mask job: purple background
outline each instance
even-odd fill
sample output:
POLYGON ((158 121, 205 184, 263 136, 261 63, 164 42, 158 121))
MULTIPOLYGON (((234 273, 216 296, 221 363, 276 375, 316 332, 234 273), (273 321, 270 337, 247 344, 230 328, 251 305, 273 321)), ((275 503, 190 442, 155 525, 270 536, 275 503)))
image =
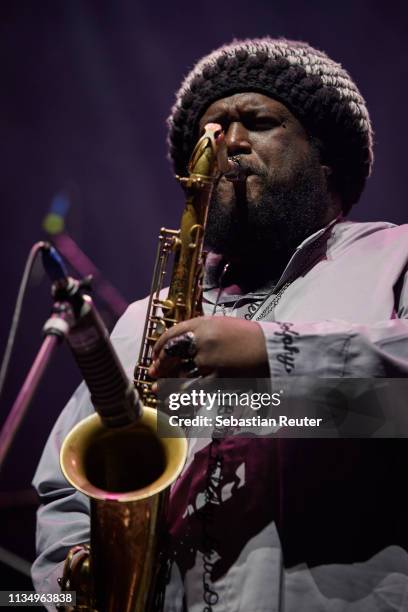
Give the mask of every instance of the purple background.
MULTIPOLYGON (((361 201, 351 214, 352 219, 405 222, 407 60, 406 3, 362 0, 335 3, 324 1, 263 1, 196 4, 192 2, 77 1, 67 0, 50 2, 2 2, 0 32, 1 83, 0 92, 1 229, 2 295, 0 325, 0 348, 3 352, 25 259, 32 243, 45 236, 41 224, 56 193, 67 192, 72 200, 66 230, 128 302, 144 296, 149 286, 159 226, 177 227, 184 200, 166 159, 166 119, 181 78, 199 57, 232 38, 268 35, 303 39, 324 50, 351 72, 367 101, 375 131, 375 169, 361 201)), ((52 423, 80 378, 66 347, 61 347, 44 380, 0 478, 0 544, 29 559, 33 558, 34 505, 22 505, 14 492, 26 491, 52 423)), ((0 417, 3 421, 41 342, 41 327, 50 309, 49 286, 39 267, 29 289, 5 392, 0 404, 0 417)), ((3 571, 1 589, 28 585, 14 572, 3 571)))

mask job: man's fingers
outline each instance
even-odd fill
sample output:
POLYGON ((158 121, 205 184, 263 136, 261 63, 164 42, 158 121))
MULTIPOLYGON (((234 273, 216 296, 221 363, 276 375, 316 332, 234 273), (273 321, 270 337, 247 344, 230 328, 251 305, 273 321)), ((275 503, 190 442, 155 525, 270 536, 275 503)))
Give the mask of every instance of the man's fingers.
POLYGON ((189 331, 194 331, 200 319, 200 318, 191 319, 187 321, 180 322, 169 329, 161 336, 153 348, 153 357, 155 360, 162 350, 164 346, 170 339, 183 334, 189 331))
POLYGON ((185 321, 179 323, 175 325, 169 329, 160 337, 156 343, 153 348, 153 357, 155 360, 162 350, 162 349, 168 340, 181 334, 191 330, 188 324, 191 321, 185 321))
POLYGON ((149 368, 148 373, 150 377, 155 378, 159 378, 172 377, 174 373, 179 367, 180 359, 176 357, 169 356, 162 350, 160 354, 157 359, 155 359, 149 368))

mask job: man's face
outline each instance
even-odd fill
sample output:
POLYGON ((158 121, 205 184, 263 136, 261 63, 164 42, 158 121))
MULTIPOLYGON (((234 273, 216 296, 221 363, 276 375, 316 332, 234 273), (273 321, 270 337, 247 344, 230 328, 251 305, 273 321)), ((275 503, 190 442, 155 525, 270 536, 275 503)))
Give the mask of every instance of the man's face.
POLYGON ((234 182, 222 177, 215 188, 210 208, 206 237, 207 244, 213 249, 231 257, 284 253, 294 249, 305 237, 324 225, 330 220, 330 205, 331 199, 327 185, 325 168, 321 165, 318 150, 301 124, 283 104, 262 94, 250 92, 232 95, 216 101, 206 111, 199 121, 200 134, 207 122, 216 122, 223 126, 229 156, 238 156, 240 164, 247 176, 245 181, 234 182))

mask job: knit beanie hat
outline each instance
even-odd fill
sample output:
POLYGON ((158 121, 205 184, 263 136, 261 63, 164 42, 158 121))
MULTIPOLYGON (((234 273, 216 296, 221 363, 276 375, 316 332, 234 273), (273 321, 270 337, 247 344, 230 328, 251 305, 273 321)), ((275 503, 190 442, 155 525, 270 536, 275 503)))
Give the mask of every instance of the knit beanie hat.
POLYGON ((300 121, 305 129, 322 143, 324 163, 331 166, 336 189, 342 197, 344 212, 348 211, 359 198, 370 173, 373 160, 371 126, 366 104, 354 82, 346 71, 324 53, 303 42, 280 39, 263 38, 259 39, 236 40, 232 43, 221 47, 200 60, 184 80, 176 96, 176 100, 168 120, 169 132, 169 154, 177 174, 186 175, 189 159, 198 136, 198 121, 210 104, 218 99, 240 92, 252 91, 262 93, 283 103, 300 121))

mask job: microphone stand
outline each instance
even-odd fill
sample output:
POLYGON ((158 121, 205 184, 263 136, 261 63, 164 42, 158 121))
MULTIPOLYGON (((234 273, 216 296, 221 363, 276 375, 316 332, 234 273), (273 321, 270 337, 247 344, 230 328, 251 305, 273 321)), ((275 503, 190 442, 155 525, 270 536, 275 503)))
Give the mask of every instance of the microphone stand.
POLYGON ((53 353, 58 344, 66 337, 75 321, 73 310, 69 302, 65 301, 58 301, 54 303, 51 316, 46 322, 43 329, 45 337, 34 361, 0 433, 0 473, 14 439, 21 425, 31 401, 36 391, 50 361, 53 353))

